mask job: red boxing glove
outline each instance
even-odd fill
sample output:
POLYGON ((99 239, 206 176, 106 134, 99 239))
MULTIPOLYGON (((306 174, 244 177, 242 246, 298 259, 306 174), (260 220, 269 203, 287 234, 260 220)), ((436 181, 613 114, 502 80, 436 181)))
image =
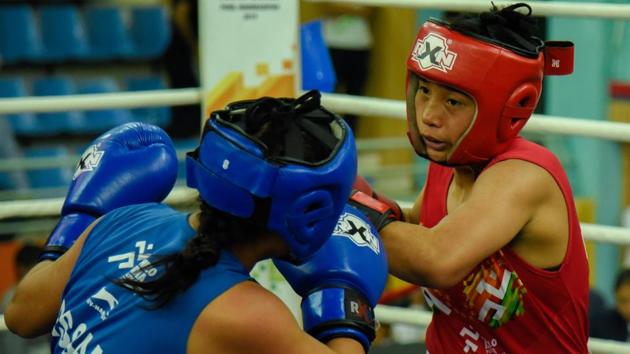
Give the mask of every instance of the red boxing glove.
POLYGON ((390 205, 380 201, 358 190, 353 190, 348 202, 352 206, 360 211, 366 216, 379 232, 388 224, 394 221, 400 221, 396 217, 390 205))
MULTIPOLYGON (((383 195, 378 193, 372 189, 371 185, 361 176, 357 175, 354 182, 352 187, 353 191, 352 195, 355 195, 355 190, 362 192, 374 199, 382 203, 387 205, 391 215, 388 218, 394 219, 390 221, 405 221, 405 218, 401 208, 395 201, 383 195)), ((375 224, 378 230, 382 229, 375 224)), ((353 198, 351 195, 351 199, 353 198)))
POLYGON ((367 181, 366 179, 361 176, 357 174, 354 181, 352 186, 352 190, 357 190, 362 192, 370 196, 372 196, 374 192, 371 186, 367 181))

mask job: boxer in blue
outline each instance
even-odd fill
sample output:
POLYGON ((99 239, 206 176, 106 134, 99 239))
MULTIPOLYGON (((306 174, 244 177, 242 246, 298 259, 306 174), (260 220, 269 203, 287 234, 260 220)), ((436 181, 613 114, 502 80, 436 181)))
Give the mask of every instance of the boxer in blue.
POLYGON ((34 336, 52 331, 52 353, 64 353, 363 353, 368 350, 375 333, 374 307, 384 287, 387 273, 387 260, 377 231, 359 211, 346 204, 356 172, 356 154, 352 133, 342 119, 321 107, 319 92, 312 91, 297 99, 266 98, 232 103, 225 110, 214 112, 206 123, 199 147, 187 156, 187 184, 200 192, 201 209, 188 215, 159 203, 172 187, 176 168, 173 149, 167 136, 156 128, 136 125, 122 127, 99 138, 84 157, 69 190, 59 225, 53 232, 40 262, 20 283, 5 316, 8 327, 21 336, 34 336), (248 272, 258 261, 272 257, 297 293, 302 296, 303 330, 280 299, 251 279, 248 272))

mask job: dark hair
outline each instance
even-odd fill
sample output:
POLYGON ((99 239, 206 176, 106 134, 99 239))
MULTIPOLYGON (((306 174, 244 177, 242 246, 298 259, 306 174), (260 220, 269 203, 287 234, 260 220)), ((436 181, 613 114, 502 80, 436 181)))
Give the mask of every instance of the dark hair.
POLYGON ((630 284, 630 269, 623 269, 617 276, 615 284, 615 291, 617 291, 622 285, 626 284, 630 284))
POLYGON ((174 296, 190 287, 197 279, 202 270, 217 263, 221 249, 228 248, 232 245, 250 241, 260 233, 262 227, 251 220, 244 220, 211 207, 202 201, 200 209, 199 227, 195 236, 191 238, 181 252, 159 257, 150 265, 159 269, 163 267, 163 275, 153 280, 144 282, 124 277, 113 281, 113 282, 142 296, 153 303, 155 309, 159 308, 171 300, 174 296))
POLYGON ((455 30, 474 37, 497 44, 512 50, 522 55, 536 57, 544 44, 539 38, 539 30, 536 18, 532 17, 532 9, 527 3, 518 3, 501 8, 499 8, 493 3, 490 11, 474 15, 467 14, 455 17, 449 22, 450 27, 455 30), (520 8, 524 8, 528 11, 524 13, 516 10, 520 8))
MULTIPOLYGON (((222 249, 228 249, 235 245, 250 242, 258 237, 266 229, 269 199, 257 199, 254 215, 246 220, 217 209, 201 201, 200 225, 195 236, 189 241, 181 252, 157 257, 150 266, 163 270, 163 274, 152 280, 144 282, 124 277, 113 280, 114 283, 136 293, 153 303, 150 309, 158 309, 170 301, 173 297, 189 288, 197 279, 201 271, 217 263, 222 249)), ((302 130, 300 134, 290 133, 294 126, 291 122, 298 119, 292 109, 287 103, 293 100, 283 100, 272 98, 263 98, 253 102, 242 118, 245 132, 256 138, 268 148, 267 157, 270 158, 296 152, 291 148, 299 144, 305 161, 318 161, 331 152, 319 140, 318 128, 313 136, 313 129, 302 130), (286 139, 291 134, 293 139, 286 139), (297 144, 295 139, 302 140, 297 144)), ((317 92, 317 105, 319 108, 319 93, 317 92)))
POLYGON ((41 252, 43 248, 30 244, 25 244, 17 251, 15 258, 15 264, 22 267, 29 268, 33 266, 38 263, 38 259, 41 252))

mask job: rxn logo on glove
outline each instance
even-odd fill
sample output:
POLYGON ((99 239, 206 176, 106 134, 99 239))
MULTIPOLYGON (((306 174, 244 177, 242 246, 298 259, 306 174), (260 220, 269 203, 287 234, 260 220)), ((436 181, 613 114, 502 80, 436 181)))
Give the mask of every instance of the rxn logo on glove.
POLYGON ((373 234, 371 226, 362 219, 350 213, 344 213, 340 217, 332 235, 342 236, 348 238, 357 245, 361 247, 368 247, 378 255, 380 252, 380 246, 377 237, 373 234))
POLYGON ((445 72, 449 71, 452 69, 457 57, 457 54, 448 50, 448 43, 452 42, 435 33, 430 33, 422 39, 417 41, 412 53, 412 59, 417 62, 422 70, 425 71, 433 68, 445 72))
POLYGON ((99 164, 105 152, 101 150, 98 150, 98 145, 92 145, 84 152, 77 166, 77 168, 73 177, 73 180, 77 178, 81 173, 94 170, 99 164))

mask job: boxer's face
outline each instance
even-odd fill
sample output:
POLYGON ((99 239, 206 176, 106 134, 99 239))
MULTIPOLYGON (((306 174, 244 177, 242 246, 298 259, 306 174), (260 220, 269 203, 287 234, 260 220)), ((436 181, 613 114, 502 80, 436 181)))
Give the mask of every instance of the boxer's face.
POLYGON ((476 112, 476 103, 471 97, 459 91, 419 78, 414 100, 416 121, 420 137, 426 149, 426 153, 432 161, 446 161, 451 152, 455 149, 462 136, 470 125, 476 112))

